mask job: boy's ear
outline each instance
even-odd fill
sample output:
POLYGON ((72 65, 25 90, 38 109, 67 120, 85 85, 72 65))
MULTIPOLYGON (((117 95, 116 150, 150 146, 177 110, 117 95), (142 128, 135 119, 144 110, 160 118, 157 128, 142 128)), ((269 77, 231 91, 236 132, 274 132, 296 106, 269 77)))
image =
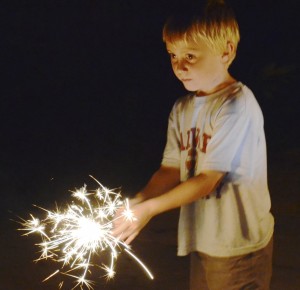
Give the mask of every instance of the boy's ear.
POLYGON ((222 57, 222 62, 225 63, 231 62, 235 55, 235 47, 233 43, 229 41, 227 43, 226 50, 223 52, 222 57))

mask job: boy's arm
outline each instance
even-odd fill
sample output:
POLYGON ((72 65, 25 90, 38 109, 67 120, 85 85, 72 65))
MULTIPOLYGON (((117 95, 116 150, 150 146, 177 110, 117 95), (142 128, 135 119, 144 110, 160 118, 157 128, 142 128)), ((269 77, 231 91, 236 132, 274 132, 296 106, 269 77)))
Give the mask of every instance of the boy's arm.
POLYGON ((220 182, 225 174, 224 172, 214 171, 205 171, 200 174, 191 178, 184 182, 162 195, 155 198, 150 199, 144 202, 146 207, 147 207, 152 217, 166 211, 188 204, 208 195, 209 194, 214 191, 214 190, 220 182))
POLYGON ((153 198, 162 194, 168 191, 176 186, 180 183, 180 172, 179 168, 163 166, 161 166, 153 175, 145 187, 130 200, 131 206, 149 199, 153 198))
POLYGON ((128 244, 137 236, 140 231, 150 220, 154 216, 164 212, 193 202, 202 197, 204 197, 212 192, 217 186, 225 174, 224 172, 212 171, 205 171, 198 175, 189 179, 164 193, 160 195, 153 197, 133 206, 131 208, 137 220, 132 221, 118 220, 115 224, 115 228, 112 235, 118 236, 128 244))

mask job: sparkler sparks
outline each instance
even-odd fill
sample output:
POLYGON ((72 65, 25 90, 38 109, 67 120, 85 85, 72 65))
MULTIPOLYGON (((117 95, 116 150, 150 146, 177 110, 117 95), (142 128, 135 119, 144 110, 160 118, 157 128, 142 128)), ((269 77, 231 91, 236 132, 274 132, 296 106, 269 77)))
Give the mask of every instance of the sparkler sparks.
MULTIPOLYGON (((106 251, 110 252, 110 261, 109 266, 102 261, 100 268, 105 272, 104 277, 110 279, 114 277, 115 273, 115 263, 121 250, 123 250, 136 261, 150 278, 153 279, 153 275, 137 256, 133 254, 129 246, 119 239, 111 235, 116 212, 122 208, 122 215, 117 217, 132 221, 136 219, 133 213, 130 209, 128 200, 123 201, 120 194, 106 188, 91 176, 99 185, 99 188, 93 191, 88 191, 85 185, 78 190, 72 192, 73 201, 65 209, 52 211, 36 206, 47 214, 45 218, 41 220, 30 214, 31 219, 27 220, 22 219, 20 224, 24 227, 18 230, 25 231, 24 235, 28 235, 34 233, 40 234, 42 242, 38 244, 41 250, 41 256, 36 260, 51 259, 62 264, 62 266, 43 280, 45 281, 60 273, 75 278, 77 284, 72 289, 80 287, 82 290, 84 285, 87 289, 93 289, 94 282, 88 279, 88 275, 91 274, 91 268, 98 265, 92 264, 92 258, 95 254, 101 258, 100 253, 106 251)), ((60 289, 64 283, 62 281, 59 287, 60 289)))

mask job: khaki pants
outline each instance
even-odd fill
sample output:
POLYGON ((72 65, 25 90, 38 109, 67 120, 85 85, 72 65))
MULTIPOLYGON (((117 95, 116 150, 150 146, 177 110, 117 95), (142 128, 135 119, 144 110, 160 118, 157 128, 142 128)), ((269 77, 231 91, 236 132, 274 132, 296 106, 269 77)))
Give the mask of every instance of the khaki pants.
POLYGON ((258 251, 246 255, 224 258, 212 257, 202 253, 196 252, 191 254, 190 288, 190 290, 269 290, 272 271, 273 237, 268 245, 264 248, 258 251))

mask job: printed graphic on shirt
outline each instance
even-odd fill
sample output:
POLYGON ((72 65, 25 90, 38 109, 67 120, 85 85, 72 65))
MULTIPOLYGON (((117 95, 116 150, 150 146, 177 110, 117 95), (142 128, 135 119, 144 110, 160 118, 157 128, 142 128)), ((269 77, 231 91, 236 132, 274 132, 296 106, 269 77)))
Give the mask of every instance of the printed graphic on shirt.
MULTIPOLYGON (((200 152, 205 154, 208 143, 211 138, 212 137, 204 132, 202 134, 199 128, 192 128, 186 131, 185 136, 181 131, 180 136, 180 148, 182 152, 186 151, 185 171, 186 179, 193 177, 196 173, 196 169, 198 165, 200 152)), ((221 182, 218 186, 215 191, 215 197, 219 199, 221 196, 221 191, 224 184, 221 182)), ((209 199, 211 195, 207 195, 204 199, 209 199)))
POLYGON ((201 133, 200 129, 198 128, 192 128, 189 130, 187 130, 185 134, 181 133, 180 136, 180 150, 183 151, 187 151, 186 156, 185 167, 187 179, 195 175, 195 171, 197 167, 198 159, 198 152, 206 153, 206 148, 208 143, 211 136, 205 133, 201 133))
POLYGON ((188 150, 191 148, 199 149, 201 152, 206 153, 207 144, 208 144, 210 138, 212 137, 204 132, 201 137, 200 135, 201 133, 199 128, 192 128, 186 132, 185 135, 181 132, 180 135, 180 150, 183 151, 188 150))

